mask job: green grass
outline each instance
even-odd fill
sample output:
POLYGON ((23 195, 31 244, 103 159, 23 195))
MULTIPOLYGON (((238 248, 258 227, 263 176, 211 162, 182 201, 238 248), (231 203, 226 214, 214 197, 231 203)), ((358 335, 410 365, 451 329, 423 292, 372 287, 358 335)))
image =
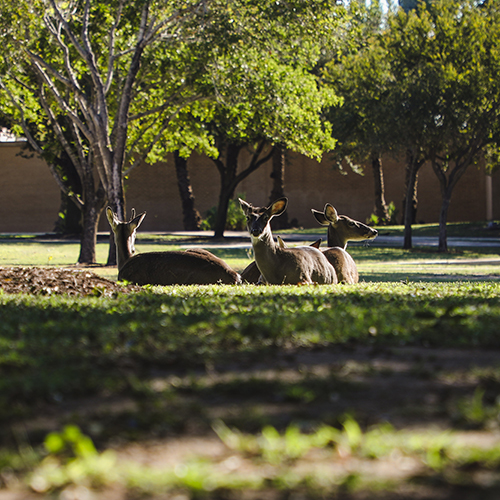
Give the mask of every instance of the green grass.
POLYGON ((2 318, 0 329, 0 367, 8 376, 0 380, 0 418, 9 419, 18 412, 27 411, 33 402, 62 397, 123 390, 130 382, 123 378, 120 366, 129 360, 143 367, 165 366, 173 363, 188 367, 224 362, 235 356, 288 347, 354 343, 358 345, 418 345, 469 348, 473 347, 500 348, 498 329, 500 322, 500 283, 387 283, 365 283, 358 286, 286 287, 221 286, 187 287, 158 287, 143 293, 115 298, 93 298, 41 297, 0 295, 2 318))
MULTIPOLYGON (((32 489, 46 495, 77 487, 97 489, 119 484, 136 496, 178 494, 190 498, 238 497, 240 490, 277 492, 275 498, 297 495, 312 499, 354 494, 359 490, 370 491, 369 498, 388 498, 401 488, 418 491, 418 485, 452 489, 458 484, 494 498, 498 490, 500 447, 496 433, 499 428, 500 363, 495 355, 500 349, 500 274, 498 265, 485 260, 500 258, 496 249, 465 248, 442 255, 428 248, 411 250, 372 246, 352 245, 348 249, 358 263, 362 281, 357 285, 315 286, 241 286, 147 287, 139 293, 109 297, 28 296, 0 293, 0 476, 6 485, 13 474, 32 489), (219 439, 228 451, 221 457, 192 453, 190 459, 162 467, 118 460, 114 449, 125 443, 162 442, 187 436, 219 439), (442 361, 462 354, 471 359, 479 352, 492 353, 489 366, 441 366, 442 361), (405 463, 410 471, 397 477, 369 472, 376 464, 389 471, 405 463), (487 445, 470 444, 470 430, 488 435, 487 445), (321 355, 342 355, 335 364, 321 355), (397 384, 406 377, 409 389, 397 389, 397 384), (437 357, 441 349, 449 349, 450 356, 437 357), (389 427, 386 418, 397 424, 389 427)), ((78 244, 13 237, 0 242, 0 265, 70 266, 77 261, 78 244)), ((137 241, 138 252, 181 248, 185 241, 148 237, 137 241)), ((213 250, 239 271, 252 259, 246 248, 213 250)), ((98 260, 103 265, 107 257, 107 243, 98 243, 98 260)), ((116 269, 96 267, 92 270, 116 277, 116 269)))
MULTIPOLYGON (((488 223, 485 221, 481 222, 459 222, 447 224, 447 234, 451 237, 494 237, 498 238, 500 235, 500 228, 492 229, 488 228, 488 223)), ((412 236, 425 236, 438 237, 439 233, 439 223, 432 223, 430 224, 416 224, 412 226, 412 236)), ((404 225, 395 225, 393 226, 385 226, 377 227, 381 235, 404 236, 404 225)), ((324 232, 321 227, 299 230, 303 234, 323 234, 324 232)), ((295 229, 277 231, 276 234, 293 234, 299 231, 295 229)))

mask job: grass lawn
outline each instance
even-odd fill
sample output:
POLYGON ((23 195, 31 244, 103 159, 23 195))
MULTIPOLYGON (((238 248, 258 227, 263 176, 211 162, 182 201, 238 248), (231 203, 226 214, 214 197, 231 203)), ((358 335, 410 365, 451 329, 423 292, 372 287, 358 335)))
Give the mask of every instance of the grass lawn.
MULTIPOLYGON (((500 498, 500 297, 499 249, 464 248, 442 255, 425 248, 410 250, 372 246, 348 246, 359 267, 362 282, 357 285, 315 286, 240 286, 146 287, 142 292, 106 297, 36 296, 0 294, 0 500, 41 498, 268 499, 298 498, 471 500, 500 498)), ((79 245, 26 238, 11 238, 0 242, 0 265, 70 266, 76 262, 79 245)), ((214 252, 240 271, 251 261, 247 248, 214 248, 214 252)), ((187 241, 148 237, 137 241, 137 251, 178 249, 187 241)), ((92 271, 114 278, 117 269, 94 266, 92 271)), ((105 262, 108 245, 98 244, 98 262, 105 262)))

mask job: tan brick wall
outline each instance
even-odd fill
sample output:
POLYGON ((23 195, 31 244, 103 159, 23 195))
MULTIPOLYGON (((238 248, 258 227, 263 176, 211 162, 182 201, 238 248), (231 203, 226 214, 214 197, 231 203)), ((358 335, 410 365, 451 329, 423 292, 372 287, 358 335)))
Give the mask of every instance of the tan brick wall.
MULTIPOLYGON (((311 208, 322 209, 326 202, 332 203, 341 213, 364 221, 374 210, 373 178, 370 168, 366 168, 363 176, 349 172, 347 176, 339 173, 327 158, 320 163, 288 151, 285 178, 285 192, 289 199, 288 220, 296 219, 304 227, 315 227, 316 223, 310 212, 311 208)), ((4 216, 0 221, 0 232, 52 232, 59 208, 59 190, 46 165, 37 156, 29 159, 18 156, 20 149, 19 144, 0 143, 0 207, 4 216)), ((146 231, 169 231, 182 230, 182 211, 177 186, 173 157, 166 162, 152 166, 142 165, 131 172, 126 182, 127 207, 149 212, 141 228, 146 231)), ((449 221, 486 220, 485 184, 484 172, 471 166, 455 188, 449 214, 449 221)), ((203 214, 217 204, 219 188, 219 174, 213 162, 205 157, 194 155, 187 161, 198 210, 203 214)), ((424 222, 438 222, 441 199, 438 181, 430 166, 425 164, 419 173, 419 205, 417 220, 424 222)), ((237 189, 236 195, 244 193, 247 200, 256 205, 268 204, 272 186, 270 162, 244 180, 237 189)), ((404 182, 404 169, 401 162, 385 158, 384 163, 386 202, 394 201, 401 214, 404 182)), ((500 175, 495 175, 493 182, 494 219, 500 219, 500 175)), ((100 229, 104 231, 110 230, 106 218, 102 217, 100 229)))
POLYGON ((20 157, 21 147, 19 143, 0 143, 0 212, 2 216, 0 220, 0 232, 49 232, 53 231, 60 205, 60 191, 45 162, 35 155, 30 158, 20 157))

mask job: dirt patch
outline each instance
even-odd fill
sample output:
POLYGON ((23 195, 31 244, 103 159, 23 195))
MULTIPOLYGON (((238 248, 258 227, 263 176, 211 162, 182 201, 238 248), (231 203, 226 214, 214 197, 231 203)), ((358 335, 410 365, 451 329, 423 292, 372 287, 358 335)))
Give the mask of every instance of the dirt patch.
POLYGON ((52 267, 0 267, 0 289, 5 293, 25 293, 35 295, 57 295, 86 296, 109 296, 119 293, 127 293, 140 290, 140 287, 129 285, 125 286, 97 275, 87 270, 52 267))

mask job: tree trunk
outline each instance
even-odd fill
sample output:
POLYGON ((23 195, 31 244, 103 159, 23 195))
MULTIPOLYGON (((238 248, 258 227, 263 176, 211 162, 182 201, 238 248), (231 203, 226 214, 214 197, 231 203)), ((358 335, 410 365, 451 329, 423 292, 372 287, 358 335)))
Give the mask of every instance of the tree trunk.
POLYGON ((403 249, 412 249, 412 225, 415 221, 417 205, 417 189, 418 171, 424 160, 417 159, 412 151, 408 151, 407 156, 405 188, 405 197, 403 202, 404 212, 404 240, 403 249))
MULTIPOLYGON (((280 198, 285 196, 284 191, 285 167, 285 147, 281 145, 274 146, 272 157, 272 170, 271 177, 273 180, 273 187, 271 193, 269 202, 270 204, 280 198)), ((271 225, 273 230, 284 229, 289 227, 287 211, 279 217, 272 218, 271 225)))
MULTIPOLYGON (((117 215, 119 219, 124 221, 126 220, 125 211, 125 205, 123 181, 119 172, 115 172, 116 176, 120 175, 120 179, 116 179, 113 186, 107 194, 109 206, 117 215)), ((105 265, 112 266, 117 264, 116 249, 114 242, 114 236, 112 231, 110 231, 110 242, 107 263, 105 265)))
POLYGON ((448 210, 450 205, 451 197, 451 190, 447 190, 443 197, 440 213, 439 220, 439 242, 438 251, 443 253, 448 251, 447 242, 447 218, 448 210))
POLYGON ((227 217, 229 202, 233 195, 237 184, 236 179, 238 164, 238 158, 241 150, 241 146, 233 144, 228 144, 226 148, 225 162, 219 159, 216 163, 218 167, 220 175, 220 186, 219 201, 216 214, 214 232, 214 238, 223 238, 227 217))
POLYGON ((81 208, 82 216, 82 226, 80 250, 80 254, 78 259, 78 263, 92 264, 96 263, 96 248, 99 219, 105 204, 105 194, 101 183, 96 191, 94 188, 94 179, 86 179, 83 183, 83 189, 85 202, 81 208))
POLYGON ((63 236, 81 236, 82 230, 82 226, 81 222, 82 218, 81 210, 71 199, 65 192, 61 191, 60 194, 61 199, 58 217, 55 224, 54 229, 55 233, 63 236))
POLYGON ((224 233, 225 227, 227 220, 227 214, 230 200, 234 193, 234 189, 228 186, 220 190, 219 196, 219 200, 216 215, 214 231, 214 238, 224 238, 224 233))
POLYGON ((385 199, 385 189, 382 162, 379 154, 373 153, 372 156, 371 161, 374 180, 375 208, 375 214, 379 220, 379 224, 384 224, 389 222, 389 216, 387 206, 385 199))
MULTIPOLYGON (((248 165, 238 173, 238 168, 239 154, 244 145, 240 144, 230 143, 226 145, 226 154, 214 160, 220 175, 220 187, 219 204, 217 208, 214 232, 214 238, 222 238, 223 236, 227 219, 227 212, 229 204, 229 200, 233 197, 238 184, 271 158, 274 148, 270 148, 264 153, 267 145, 265 141, 261 141, 255 148, 248 165)), ((221 151, 221 145, 218 150, 221 151)))
POLYGON ((187 167, 187 160, 179 155, 179 151, 174 151, 174 161, 176 170, 177 180, 183 213, 183 225, 185 230, 192 231, 200 230, 201 220, 200 213, 195 208, 195 198, 193 192, 187 167))
POLYGON ((92 264, 96 263, 96 253, 97 231, 101 210, 97 210, 97 207, 92 206, 88 203, 86 203, 83 209, 82 217, 83 221, 83 229, 81 235, 80 254, 78 259, 78 263, 83 264, 92 264))
POLYGON ((434 171, 440 183, 440 187, 442 198, 442 202, 439 220, 439 241, 438 252, 448 252, 447 241, 447 217, 448 211, 451 201, 452 193, 456 185, 465 172, 468 167, 472 162, 478 151, 474 149, 465 157, 463 156, 455 160, 455 167, 449 171, 447 178, 446 171, 440 162, 435 159, 431 163, 434 171))

